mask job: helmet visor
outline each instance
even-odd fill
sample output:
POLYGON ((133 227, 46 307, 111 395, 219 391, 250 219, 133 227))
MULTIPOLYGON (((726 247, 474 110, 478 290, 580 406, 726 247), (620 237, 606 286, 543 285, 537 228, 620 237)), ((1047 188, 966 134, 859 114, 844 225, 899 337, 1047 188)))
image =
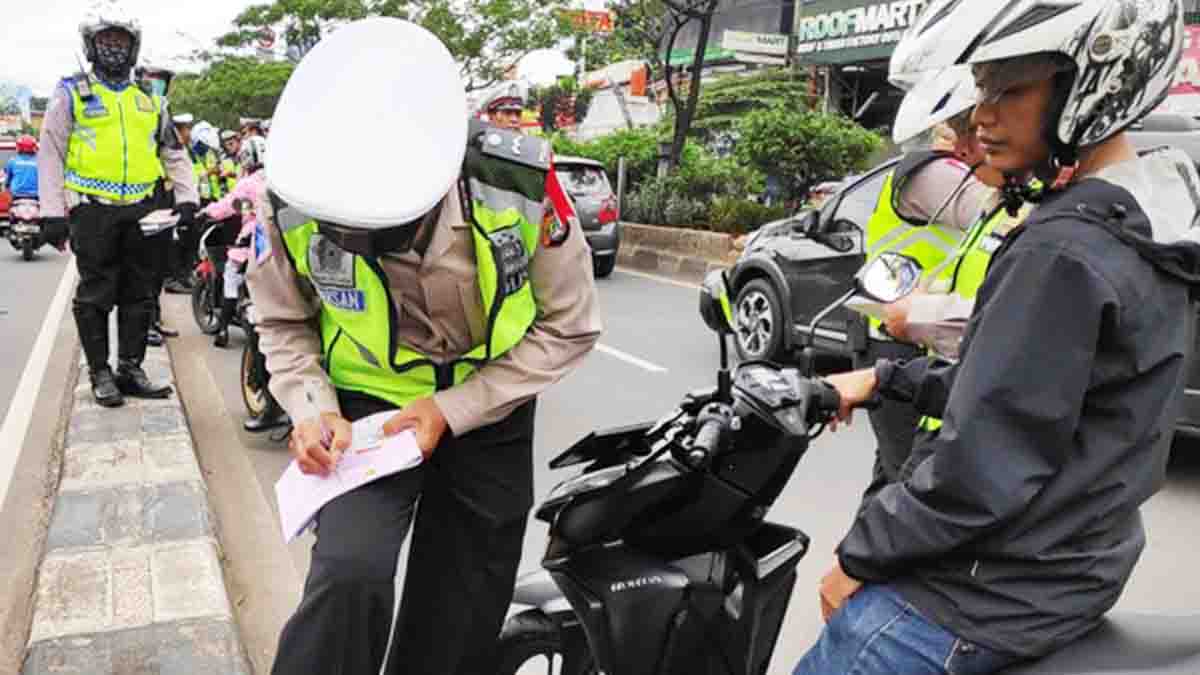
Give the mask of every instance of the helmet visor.
POLYGON ((996 102, 1008 92, 1027 85, 1051 79, 1058 73, 1073 70, 1075 64, 1060 54, 1038 53, 976 64, 972 68, 978 93, 978 102, 982 104, 992 104, 996 102))

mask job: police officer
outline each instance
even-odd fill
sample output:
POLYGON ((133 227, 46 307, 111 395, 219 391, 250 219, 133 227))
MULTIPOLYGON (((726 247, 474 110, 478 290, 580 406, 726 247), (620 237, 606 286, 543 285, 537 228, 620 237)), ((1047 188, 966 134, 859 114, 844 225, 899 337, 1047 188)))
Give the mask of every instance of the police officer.
POLYGON ((225 194, 231 193, 236 185, 239 173, 240 134, 232 130, 221 130, 220 135, 221 148, 220 161, 220 177, 223 182, 223 190, 225 194))
POLYGON ((267 167, 269 193, 257 209, 265 231, 248 275, 273 392, 295 422, 291 449, 305 473, 329 474, 350 441, 351 420, 388 410, 385 433, 413 430, 426 461, 418 467, 355 489, 328 503, 318 514, 317 537, 303 599, 281 636, 273 673, 380 673, 413 673, 444 675, 492 672, 491 653, 511 597, 532 490, 531 459, 535 398, 580 363, 599 337, 600 322, 588 248, 579 228, 545 238, 544 176, 550 170, 548 143, 468 120, 459 70, 448 50, 425 29, 397 19, 373 18, 343 26, 308 54, 293 73, 276 110, 267 167), (312 137, 343 122, 345 98, 353 96, 368 142, 312 145, 312 137), (411 526, 413 537, 399 612, 393 617, 394 581, 401 544, 411 526), (346 170, 313 173, 313 161, 346 170))
MULTIPOLYGON (((943 291, 952 273, 947 262, 952 260, 965 233, 977 219, 984 201, 993 190, 972 175, 971 167, 954 155, 953 147, 949 144, 906 154, 884 182, 875 211, 866 225, 867 264, 883 252, 894 252, 910 256, 919 262, 926 273, 922 281, 922 287, 943 291)), ((911 405, 889 400, 868 414, 877 440, 877 457, 871 489, 896 479, 911 449, 920 416, 911 405)), ((880 321, 872 317, 866 347, 858 356, 859 365, 873 364, 880 359, 902 360, 922 354, 921 347, 897 340, 880 329, 880 321)))
POLYGON ((153 311, 154 266, 148 262, 148 237, 144 237, 138 221, 154 209, 152 194, 164 172, 175 188, 175 210, 186 227, 194 217, 198 199, 187 156, 171 126, 165 100, 144 93, 129 80, 140 47, 141 31, 135 22, 107 14, 87 19, 80 27, 83 48, 94 70, 63 79, 56 89, 42 128, 39 158, 39 189, 44 228, 51 243, 65 239, 69 230, 80 278, 74 301, 74 314, 88 366, 96 402, 109 408, 123 404, 123 395, 154 398, 169 397, 171 387, 151 382, 141 367, 153 311), (108 314, 117 305, 118 365, 115 377, 109 363, 108 314))
POLYGON ((522 116, 527 104, 527 86, 520 82, 513 82, 503 84, 492 92, 483 102, 480 107, 483 118, 495 126, 518 132, 522 130, 522 116))

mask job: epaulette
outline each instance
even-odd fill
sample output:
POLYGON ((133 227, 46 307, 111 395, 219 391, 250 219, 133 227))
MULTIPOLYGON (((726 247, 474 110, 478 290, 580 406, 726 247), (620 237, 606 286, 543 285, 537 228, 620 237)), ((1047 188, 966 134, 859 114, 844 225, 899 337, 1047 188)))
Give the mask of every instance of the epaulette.
POLYGON ((79 72, 70 76, 64 77, 59 83, 69 91, 73 90, 78 91, 80 97, 86 100, 92 98, 94 95, 91 88, 91 78, 84 72, 79 72))

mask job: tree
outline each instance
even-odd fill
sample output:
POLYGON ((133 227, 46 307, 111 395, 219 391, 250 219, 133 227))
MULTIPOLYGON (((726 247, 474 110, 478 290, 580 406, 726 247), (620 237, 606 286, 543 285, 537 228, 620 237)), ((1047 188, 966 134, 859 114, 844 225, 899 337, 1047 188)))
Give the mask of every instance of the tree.
POLYGON ((678 166, 699 100, 702 69, 711 31, 712 22, 720 0, 621 0, 613 5, 623 30, 627 31, 637 43, 653 48, 652 64, 661 68, 674 113, 674 128, 668 162, 671 168, 678 166), (682 31, 692 23, 698 23, 698 36, 690 70, 690 78, 686 99, 681 97, 675 82, 676 68, 670 63, 670 55, 682 31))
POLYGON ((693 122, 693 129, 700 132, 709 141, 733 131, 740 119, 752 111, 775 107, 780 107, 798 111, 811 109, 815 96, 809 92, 809 79, 795 71, 774 68, 761 70, 751 75, 726 75, 706 84, 701 94, 693 122))
POLYGON ((842 177, 863 168, 870 157, 882 144, 882 137, 839 114, 828 114, 810 110, 794 110, 778 106, 770 108, 751 111, 735 125, 739 138, 735 154, 739 161, 783 180, 788 198, 801 198, 817 181, 842 177))
POLYGON ((256 40, 261 30, 282 24, 284 40, 290 45, 310 46, 340 23, 370 16, 388 16, 409 19, 427 28, 442 40, 461 65, 463 78, 468 90, 486 88, 501 80, 525 56, 535 50, 554 46, 558 40, 572 34, 562 12, 568 5, 566 0, 416 0, 273 0, 268 3, 251 5, 234 19, 236 29, 219 39, 219 44, 228 47, 246 46, 256 40))
POLYGON ((256 59, 241 57, 228 57, 215 62, 199 75, 182 74, 174 79, 170 93, 171 107, 174 112, 188 112, 221 128, 236 128, 239 116, 266 118, 272 115, 279 97, 294 68, 292 64, 284 62, 262 62, 256 59))
POLYGON ((541 110, 541 127, 545 133, 555 132, 570 124, 576 124, 585 118, 594 94, 594 91, 581 89, 574 78, 563 77, 555 84, 534 89, 530 96, 530 105, 541 110))

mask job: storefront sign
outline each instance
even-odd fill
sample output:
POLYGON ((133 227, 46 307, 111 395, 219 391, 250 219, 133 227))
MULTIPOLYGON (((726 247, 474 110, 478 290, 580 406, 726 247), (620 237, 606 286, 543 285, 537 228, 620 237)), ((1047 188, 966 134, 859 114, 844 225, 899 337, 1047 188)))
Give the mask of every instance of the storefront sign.
POLYGON ((1161 112, 1171 112, 1200 117, 1200 26, 1185 26, 1183 54, 1173 83, 1166 99, 1157 110, 1161 112))
POLYGON ((726 30, 723 36, 722 47, 727 50, 742 52, 780 56, 786 56, 788 47, 788 36, 782 34, 766 33, 759 33, 731 30, 726 30))
POLYGON ((900 40, 906 30, 916 20, 927 3, 927 0, 900 0, 892 2, 878 2, 862 3, 852 7, 824 12, 801 17, 797 23, 798 55, 802 56, 842 50, 870 48, 892 45, 900 40))

